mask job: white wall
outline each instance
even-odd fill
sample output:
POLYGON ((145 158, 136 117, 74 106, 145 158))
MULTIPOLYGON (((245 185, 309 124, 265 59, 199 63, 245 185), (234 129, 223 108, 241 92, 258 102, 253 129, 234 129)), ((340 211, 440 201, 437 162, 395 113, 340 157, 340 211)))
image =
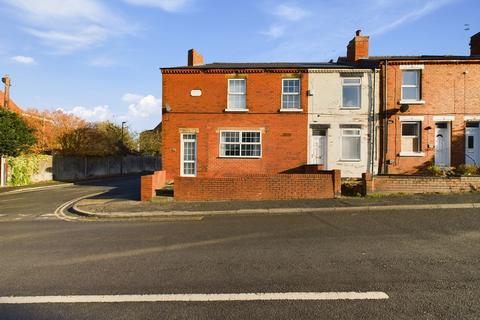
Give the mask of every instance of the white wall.
MULTIPOLYGON (((374 73, 368 69, 357 69, 353 70, 343 69, 337 69, 333 70, 325 69, 311 69, 309 72, 309 89, 312 95, 308 97, 309 119, 309 139, 308 146, 309 164, 310 160, 311 124, 316 124, 329 125, 330 127, 327 132, 327 161, 326 170, 339 169, 342 173, 342 177, 359 177, 371 167, 371 149, 369 135, 372 129, 373 124, 377 135, 377 120, 369 124, 369 115, 375 100, 374 113, 376 119, 378 119, 378 106, 379 99, 378 92, 379 84, 378 73, 375 74, 376 79, 375 84, 376 90, 373 90, 374 84, 374 73), (361 161, 342 161, 342 142, 340 125, 361 125, 361 161), (351 110, 341 109, 342 105, 342 79, 346 76, 352 77, 355 76, 361 77, 361 109, 351 110)), ((376 173, 377 167, 377 159, 374 159, 374 173, 376 173)))

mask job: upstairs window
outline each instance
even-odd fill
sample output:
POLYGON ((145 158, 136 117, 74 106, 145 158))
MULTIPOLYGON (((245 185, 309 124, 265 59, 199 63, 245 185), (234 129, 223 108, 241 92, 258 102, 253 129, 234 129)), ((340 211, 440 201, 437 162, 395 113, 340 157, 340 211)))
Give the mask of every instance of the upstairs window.
POLYGON ((344 78, 342 81, 342 108, 354 109, 358 109, 362 106, 360 104, 361 88, 361 78, 344 78))
POLYGON ((282 103, 281 110, 301 110, 300 103, 300 79, 282 79, 282 103))
POLYGON ((403 122, 402 124, 401 153, 419 153, 421 150, 421 141, 420 132, 421 122, 403 122))
POLYGON ((246 79, 228 79, 228 102, 227 109, 232 110, 246 110, 246 79))
POLYGON ((421 70, 402 70, 402 93, 401 100, 408 101, 420 101, 420 88, 421 70))
POLYGON ((220 131, 220 157, 229 157, 252 158, 257 158, 261 157, 261 131, 220 131))

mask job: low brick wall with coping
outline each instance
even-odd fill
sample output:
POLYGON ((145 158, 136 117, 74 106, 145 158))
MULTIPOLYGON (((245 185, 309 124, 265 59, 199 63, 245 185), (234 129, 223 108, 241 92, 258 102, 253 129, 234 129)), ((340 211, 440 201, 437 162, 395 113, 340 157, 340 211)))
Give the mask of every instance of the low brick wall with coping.
POLYGON ((430 193, 437 192, 441 193, 456 192, 467 192, 480 190, 480 176, 463 176, 441 177, 402 175, 382 175, 374 176, 368 173, 363 175, 364 195, 377 192, 382 193, 398 193, 402 192, 407 193, 430 193))
POLYGON ((155 171, 154 174, 141 176, 141 201, 148 201, 152 199, 152 198, 156 196, 156 190, 163 188, 166 184, 166 171, 155 171))
POLYGON ((276 174, 260 174, 239 176, 221 177, 176 177, 174 180, 174 196, 175 200, 196 201, 233 200, 282 200, 305 199, 334 198, 341 195, 341 175, 339 170, 334 170, 330 171, 317 171, 314 173, 300 173, 288 174, 284 173, 276 174))

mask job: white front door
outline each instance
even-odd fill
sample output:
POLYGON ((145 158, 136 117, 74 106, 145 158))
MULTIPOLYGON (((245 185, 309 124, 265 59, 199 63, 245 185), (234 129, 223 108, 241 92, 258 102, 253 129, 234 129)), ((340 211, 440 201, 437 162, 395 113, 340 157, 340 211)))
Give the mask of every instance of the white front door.
POLYGON ((197 135, 194 133, 182 133, 181 136, 181 157, 180 162, 181 169, 180 176, 192 177, 196 176, 197 170, 197 135))
POLYGON ((450 127, 448 122, 440 122, 436 123, 435 140, 435 165, 442 167, 450 167, 450 127))
POLYGON ((327 149, 327 140, 326 133, 327 129, 312 129, 311 143, 310 154, 310 163, 313 164, 324 165, 325 167, 327 163, 326 159, 327 149))
POLYGON ((465 141, 465 164, 472 164, 477 166, 480 165, 480 148, 479 144, 480 140, 480 130, 478 122, 466 122, 465 141))

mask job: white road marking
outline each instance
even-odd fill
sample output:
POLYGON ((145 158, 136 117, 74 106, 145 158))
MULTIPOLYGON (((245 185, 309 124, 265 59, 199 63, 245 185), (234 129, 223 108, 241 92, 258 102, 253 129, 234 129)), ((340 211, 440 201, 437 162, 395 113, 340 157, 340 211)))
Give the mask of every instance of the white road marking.
POLYGON ((55 217, 55 214, 51 213, 47 213, 49 214, 42 214, 41 217, 55 217))
POLYGON ((6 216, 6 214, 0 214, 0 217, 6 216))
POLYGON ((103 192, 99 192, 80 197, 69 201, 65 203, 60 206, 55 210, 54 215, 58 218, 67 221, 76 221, 80 219, 78 218, 69 216, 64 213, 64 210, 68 208, 68 207, 76 202, 81 200, 85 198, 91 197, 105 193, 107 191, 101 191, 103 192))
POLYGON ((0 297, 0 304, 35 304, 58 303, 111 303, 134 302, 201 302, 224 301, 262 301, 285 300, 381 300, 389 298, 387 294, 383 292, 288 292, 284 293, 231 293, 209 294, 156 294, 134 295, 82 295, 60 296, 24 296, 0 297))

